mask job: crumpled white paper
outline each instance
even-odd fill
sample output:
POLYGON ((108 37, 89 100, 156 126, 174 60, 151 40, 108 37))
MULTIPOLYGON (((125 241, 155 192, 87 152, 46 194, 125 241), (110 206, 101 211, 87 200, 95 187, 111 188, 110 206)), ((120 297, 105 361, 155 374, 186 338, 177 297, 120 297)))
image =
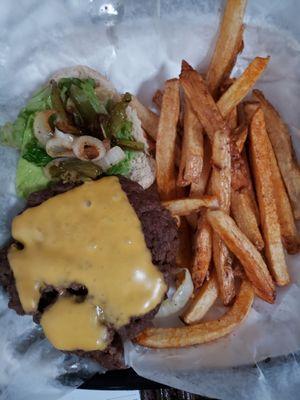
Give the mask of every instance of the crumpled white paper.
MULTIPOLYGON (((43 2, 36 0, 3 0, 1 4, 0 23, 0 123, 15 117, 28 96, 56 70, 70 65, 85 64, 107 75, 119 91, 129 91, 138 95, 145 104, 150 105, 153 92, 162 86, 164 80, 178 75, 182 57, 202 71, 207 67, 218 25, 221 1, 189 0, 126 1, 74 0, 43 2)), ((257 299, 246 322, 230 336, 209 344, 186 349, 154 351, 126 345, 126 357, 130 365, 141 375, 181 389, 221 399, 294 399, 299 397, 300 379, 299 351, 300 347, 300 257, 288 256, 288 262, 293 282, 288 288, 278 289, 277 305, 269 305, 257 299), (268 362, 261 361, 269 357, 278 357, 268 362)), ((254 56, 272 55, 270 65, 258 85, 278 108, 291 128, 296 149, 300 156, 300 67, 300 26, 298 22, 300 4, 295 0, 264 2, 257 0, 249 0, 246 19, 245 48, 237 63, 235 73, 239 74, 254 56)), ((53 349, 28 317, 19 318, 7 307, 5 294, 0 294, 0 399, 7 399, 53 399, 61 397, 68 389, 57 377, 68 374, 68 383, 77 384, 81 378, 95 371, 95 365, 70 359, 53 349)), ((11 219, 23 206, 15 197, 14 184, 16 152, 0 147, 0 239, 2 244, 9 235, 11 219)))

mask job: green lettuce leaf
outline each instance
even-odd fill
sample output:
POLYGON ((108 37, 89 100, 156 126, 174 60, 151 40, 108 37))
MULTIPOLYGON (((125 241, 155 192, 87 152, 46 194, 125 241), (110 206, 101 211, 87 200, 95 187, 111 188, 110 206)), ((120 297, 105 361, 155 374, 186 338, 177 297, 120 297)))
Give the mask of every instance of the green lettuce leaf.
POLYGON ((14 123, 7 123, 0 128, 0 144, 21 149, 31 140, 33 135, 33 131, 31 132, 33 126, 34 114, 38 111, 42 111, 47 109, 51 109, 51 96, 50 98, 51 91, 50 87, 46 86, 34 94, 28 102, 26 106, 22 109, 14 123), (23 142, 25 137, 25 145, 23 142))
POLYGON ((27 198, 29 194, 35 191, 43 189, 48 186, 49 180, 43 173, 43 169, 30 162, 29 162, 22 157, 20 157, 17 168, 16 181, 16 189, 18 197, 27 198))
POLYGON ((124 150, 126 156, 124 160, 120 161, 119 163, 113 166, 107 171, 106 172, 107 175, 117 175, 128 176, 131 170, 131 161, 135 158, 136 154, 136 152, 131 150, 124 150))

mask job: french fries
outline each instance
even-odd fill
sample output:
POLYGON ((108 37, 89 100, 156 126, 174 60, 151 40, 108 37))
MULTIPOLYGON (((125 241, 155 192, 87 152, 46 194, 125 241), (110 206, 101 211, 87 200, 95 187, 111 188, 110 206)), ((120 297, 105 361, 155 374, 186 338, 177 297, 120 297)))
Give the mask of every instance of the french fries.
POLYGON ((202 207, 215 209, 218 208, 219 204, 218 198, 215 196, 207 196, 209 195, 198 198, 187 198, 167 201, 163 202, 164 207, 168 209, 172 215, 185 216, 199 211, 202 207))
MULTIPOLYGON (((286 285, 290 280, 284 256, 283 243, 290 255, 300 251, 300 242, 294 218, 300 219, 300 170, 295 158, 288 129, 277 112, 260 91, 253 91, 255 101, 243 101, 267 67, 270 58, 255 57, 238 79, 230 77, 237 56, 243 47, 243 18, 247 0, 227 0, 214 53, 205 79, 183 59, 179 80, 184 96, 184 107, 180 108, 178 80, 167 81, 163 91, 158 90, 153 97, 153 101, 161 111, 156 145, 157 177, 158 189, 164 205, 176 220, 179 227, 179 250, 176 261, 177 266, 189 268, 194 285, 194 293, 180 318, 187 326, 179 328, 149 328, 137 336, 136 342, 141 345, 154 348, 176 348, 205 343, 225 336, 243 321, 252 305, 254 293, 266 302, 274 303, 276 296, 275 285, 286 285), (200 322, 219 297, 225 306, 231 305, 228 312, 216 321, 200 322), (183 129, 183 135, 176 136, 176 126, 183 129), (241 283, 240 289, 236 294, 236 281, 241 283), (248 151, 251 157, 250 166, 248 160, 248 151), (174 173, 178 170, 177 181, 174 173)), ((154 131, 155 122, 149 130, 154 131)))
POLYGON ((285 184, 293 209, 295 219, 300 219, 300 169, 297 163, 292 145, 291 139, 288 128, 274 107, 270 104, 261 91, 254 90, 253 93, 255 99, 259 101, 265 116, 266 128, 275 153, 279 168, 285 184))
POLYGON ((240 230, 235 223, 233 219, 221 210, 215 211, 207 211, 207 218, 212 227, 224 241, 232 252, 239 260, 243 266, 246 274, 255 289, 256 293, 263 299, 268 302, 273 303, 275 300, 275 288, 271 277, 267 267, 262 257, 256 248, 244 234, 240 230))
POLYGON ((240 155, 242 152, 248 135, 248 126, 246 125, 242 125, 235 130, 232 138, 234 142, 238 152, 240 155))
POLYGON ((205 283, 198 292, 188 305, 187 309, 184 312, 181 317, 182 321, 189 325, 197 323, 203 318, 216 301, 218 297, 218 285, 216 275, 212 274, 211 278, 207 281, 205 283))
POLYGON ((235 63, 238 53, 243 49, 243 21, 246 5, 246 0, 228 0, 225 9, 216 45, 208 71, 206 79, 209 89, 213 96, 215 96, 218 89, 222 83, 230 74, 235 63))
POLYGON ((136 342, 140 345, 152 348, 178 348, 206 343, 220 338, 228 334, 241 324, 248 314, 252 305, 254 297, 254 292, 251 284, 247 281, 243 281, 239 292, 235 302, 226 314, 216 320, 201 323, 194 325, 177 328, 148 328, 137 336, 136 342))
POLYGON ((158 89, 153 96, 152 100, 155 105, 156 105, 158 109, 161 109, 163 93, 160 89, 158 89))
POLYGON ((266 68, 269 62, 269 58, 256 57, 249 65, 240 77, 234 81, 234 82, 222 96, 218 102, 218 106, 223 116, 227 115, 231 112, 233 108, 237 106, 240 102, 249 92, 266 68))
POLYGON ((274 152, 270 141, 267 136, 266 142, 270 159, 270 168, 273 185, 273 189, 275 192, 275 200, 281 234, 283 241, 285 247, 290 254, 295 254, 299 252, 300 246, 300 242, 290 202, 280 173, 274 152))
POLYGON ((137 114, 139 119, 141 120, 142 127, 153 140, 156 140, 157 136, 159 120, 159 117, 148 108, 143 105, 135 96, 132 96, 132 100, 131 100, 130 104, 137 114))
POLYGON ((194 255, 191 272, 195 290, 201 287, 207 275, 209 267, 211 262, 212 256, 212 235, 211 228, 206 218, 205 214, 198 218, 197 231, 195 236, 194 251, 194 255))
POLYGON ((290 280, 285 259, 281 238, 280 227, 277 214, 275 198, 276 194, 273 187, 272 177, 270 167, 270 158, 268 142, 268 137, 266 129, 263 111, 258 108, 252 119, 250 129, 250 142, 251 158, 255 181, 263 233, 264 237, 266 256, 272 273, 276 283, 281 286, 288 284, 290 280))
POLYGON ((203 165, 203 130, 201 125, 190 105, 188 100, 185 99, 184 128, 183 142, 182 146, 181 157, 177 182, 178 186, 187 186, 193 183, 197 183, 198 178, 201 174, 203 165))
POLYGON ((251 198, 246 191, 234 191, 233 189, 231 196, 231 211, 234 218, 237 224, 240 229, 254 245, 260 252, 264 247, 264 242, 259 229, 254 211, 251 202, 251 198))
MULTIPOLYGON (((211 186, 212 194, 216 195, 220 202, 220 207, 229 213, 230 205, 231 175, 231 166, 230 143, 229 139, 230 135, 230 131, 217 106, 209 92, 201 76, 183 60, 180 81, 183 87, 185 94, 190 100, 195 112, 212 142, 212 167, 211 186)), ((218 236, 219 235, 213 234, 213 257, 219 283, 221 297, 224 304, 229 304, 235 295, 234 279, 231 267, 231 259, 227 248, 218 236)))
POLYGON ((176 257, 176 265, 181 268, 190 268, 192 260, 192 238, 191 231, 189 225, 184 217, 177 217, 180 218, 180 225, 178 231, 179 244, 178 251, 176 257))
POLYGON ((165 85, 161 111, 158 128, 156 148, 157 183, 158 191, 162 199, 167 200, 176 197, 176 192, 175 160, 175 150, 177 130, 177 125, 179 117, 180 102, 179 95, 179 82, 176 78, 166 81, 165 85))
POLYGON ((206 189, 210 175, 211 171, 211 145, 209 140, 205 135, 204 137, 204 150, 203 165, 201 174, 198 177, 197 181, 191 184, 190 192, 190 196, 193 197, 199 196, 203 195, 206 189))

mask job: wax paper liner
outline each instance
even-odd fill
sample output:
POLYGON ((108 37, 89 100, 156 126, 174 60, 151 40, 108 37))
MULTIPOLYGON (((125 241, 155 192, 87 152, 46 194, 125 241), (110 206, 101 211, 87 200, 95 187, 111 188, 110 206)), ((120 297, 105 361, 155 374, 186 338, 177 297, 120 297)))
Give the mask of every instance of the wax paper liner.
MULTIPOLYGON (((138 95, 145 104, 152 106, 151 98, 155 90, 163 85, 164 80, 178 75, 182 57, 203 72, 207 66, 218 26, 223 1, 188 0, 183 2, 178 0, 144 1, 55 0, 42 2, 38 0, 2 0, 0 19, 0 123, 14 118, 30 94, 56 70, 68 66, 82 64, 95 68, 109 77, 119 91, 129 91, 138 95)), ((126 361, 141 375, 192 392, 223 399, 294 399, 299 397, 300 381, 299 357, 296 352, 300 349, 300 321, 298 312, 300 301, 300 259, 288 256, 288 261, 293 283, 287 288, 279 289, 276 305, 268 305, 257 299, 246 323, 228 337, 210 344, 186 349, 153 351, 126 344, 126 361)), ((19 317, 7 307, 7 296, 1 291, 0 302, 0 399, 57 399, 100 368, 94 363, 68 356, 53 349, 29 317, 19 317)), ((295 0, 265 2, 249 0, 246 17, 245 48, 237 63, 234 73, 239 74, 254 56, 272 55, 269 67, 257 86, 263 90, 280 111, 291 128, 294 143, 299 156, 300 98, 300 26, 298 22, 300 3, 295 0)), ((11 218, 23 207, 15 195, 14 184, 17 153, 12 149, 0 148, 0 239, 3 244, 9 235, 11 218)))

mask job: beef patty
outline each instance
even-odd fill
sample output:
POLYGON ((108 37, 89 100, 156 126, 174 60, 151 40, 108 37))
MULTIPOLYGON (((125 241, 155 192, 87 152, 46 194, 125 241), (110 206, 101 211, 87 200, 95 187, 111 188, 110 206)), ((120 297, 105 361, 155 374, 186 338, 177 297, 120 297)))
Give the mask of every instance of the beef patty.
MULTIPOLYGON (((120 184, 127 195, 129 201, 141 222, 146 244, 152 255, 152 261, 164 275, 166 281, 169 282, 170 271, 174 264, 178 245, 177 228, 174 220, 166 209, 161 206, 155 185, 145 190, 138 184, 123 177, 119 177, 120 184)), ((93 351, 87 352, 80 350, 72 352, 81 356, 87 356, 94 359, 106 368, 111 369, 124 367, 123 353, 123 349, 121 337, 126 338, 133 338, 146 327, 150 325, 152 320, 158 309, 158 307, 142 317, 132 318, 129 324, 123 327, 118 332, 110 331, 113 339, 109 347, 104 351, 93 351)), ((7 258, 7 252, 10 246, 14 241, 12 238, 7 245, 0 252, 0 283, 8 293, 9 299, 8 306, 21 315, 25 314, 21 304, 15 284, 15 280, 7 258)), ((37 206, 52 197, 73 189, 78 184, 69 184, 57 183, 46 189, 31 194, 28 199, 25 209, 37 206)), ((55 302, 59 293, 58 289, 48 285, 43 291, 39 303, 38 310, 33 317, 35 322, 39 322, 42 312, 49 306, 55 302)), ((71 294, 83 297, 87 294, 87 290, 84 286, 76 284, 65 289, 71 294)))

